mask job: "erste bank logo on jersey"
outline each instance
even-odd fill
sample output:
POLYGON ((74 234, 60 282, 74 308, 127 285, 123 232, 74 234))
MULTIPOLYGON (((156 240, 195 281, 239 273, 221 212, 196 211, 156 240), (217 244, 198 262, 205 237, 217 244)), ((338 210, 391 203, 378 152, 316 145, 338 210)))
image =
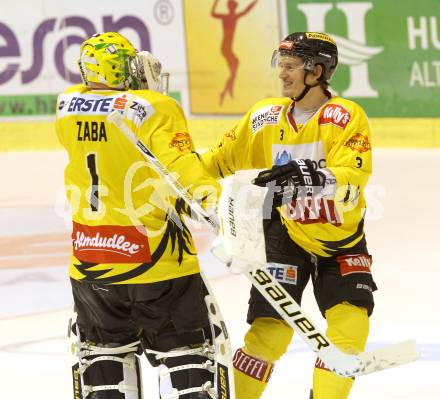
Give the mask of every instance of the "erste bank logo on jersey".
MULTIPOLYGON (((348 66, 350 79, 348 88, 340 94, 345 97, 374 98, 379 96, 378 92, 373 88, 369 80, 368 61, 383 51, 384 47, 373 47, 367 45, 366 31, 365 22, 367 13, 373 8, 373 3, 369 2, 329 2, 299 3, 296 8, 303 13, 306 18, 307 31, 322 32, 329 33, 337 43, 338 51, 339 64, 348 66), (347 26, 347 38, 342 37, 332 33, 332 27, 326 24, 327 14, 335 8, 344 14, 347 26)), ((289 20, 293 17, 289 15, 289 20)))
POLYGON ((58 101, 58 118, 62 118, 73 114, 82 115, 98 115, 105 116, 113 110, 117 110, 126 113, 127 118, 131 120, 138 128, 147 119, 155 113, 154 109, 148 101, 140 97, 134 96, 128 94, 109 96, 105 96, 90 94, 86 94, 75 92, 60 95, 58 101))

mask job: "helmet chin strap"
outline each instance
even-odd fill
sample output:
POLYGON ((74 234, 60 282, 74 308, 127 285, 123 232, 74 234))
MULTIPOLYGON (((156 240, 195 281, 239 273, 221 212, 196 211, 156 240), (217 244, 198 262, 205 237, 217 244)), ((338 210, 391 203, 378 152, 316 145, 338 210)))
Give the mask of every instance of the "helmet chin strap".
POLYGON ((300 101, 306 96, 310 89, 319 85, 320 84, 319 80, 316 84, 312 85, 307 84, 306 82, 307 74, 310 72, 307 70, 305 70, 304 79, 304 86, 305 86, 301 93, 297 96, 292 98, 295 102, 299 102, 300 101))

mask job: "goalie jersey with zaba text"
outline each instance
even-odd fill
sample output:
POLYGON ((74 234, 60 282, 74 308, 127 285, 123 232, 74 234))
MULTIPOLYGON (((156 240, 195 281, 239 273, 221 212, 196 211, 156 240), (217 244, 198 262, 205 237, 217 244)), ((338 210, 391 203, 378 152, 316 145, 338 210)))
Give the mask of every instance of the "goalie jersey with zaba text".
POLYGON ((366 205, 364 195, 365 187, 372 170, 371 141, 370 129, 366 115, 360 106, 353 102, 339 97, 332 97, 304 124, 296 124, 292 114, 294 103, 290 98, 271 98, 260 101, 254 105, 235 127, 223 136, 217 146, 201 156, 205 166, 212 176, 221 178, 243 169, 269 169, 274 165, 283 165, 293 159, 311 159, 316 169, 328 169, 336 179, 331 195, 296 200, 279 208, 282 220, 285 225, 292 240, 310 253, 318 256, 329 257, 348 250, 364 239, 363 220, 366 205))
POLYGON ((72 211, 72 253, 69 276, 77 280, 96 281, 114 284, 131 284, 155 282, 198 273, 199 267, 191 234, 183 221, 182 214, 190 212, 182 200, 177 199, 167 183, 155 173, 137 149, 115 125, 107 122, 107 115, 117 109, 124 117, 124 121, 136 135, 169 170, 175 174, 183 185, 188 188, 196 199, 204 200, 204 206, 211 199, 216 202, 218 184, 205 171, 194 149, 183 112, 179 105, 171 98, 156 92, 145 90, 128 91, 92 90, 83 85, 75 85, 59 96, 57 104, 56 129, 59 140, 68 153, 68 164, 65 170, 65 181, 67 197, 72 211))

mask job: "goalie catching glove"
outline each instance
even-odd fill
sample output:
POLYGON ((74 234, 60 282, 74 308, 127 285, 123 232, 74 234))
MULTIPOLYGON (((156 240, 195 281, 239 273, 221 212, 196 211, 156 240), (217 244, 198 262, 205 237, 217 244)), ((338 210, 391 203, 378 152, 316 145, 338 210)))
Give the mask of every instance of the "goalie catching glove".
POLYGON ((232 273, 243 273, 252 271, 254 269, 265 267, 266 263, 266 258, 264 234, 263 229, 263 206, 267 192, 266 188, 260 188, 250 184, 240 182, 234 177, 228 177, 224 182, 221 197, 218 206, 218 215, 221 227, 219 236, 214 242, 211 248, 211 252, 221 261, 229 265, 232 273))
POLYGON ((312 161, 308 159, 295 159, 286 164, 279 166, 275 165, 270 169, 262 171, 258 175, 253 181, 254 184, 261 187, 267 187, 274 191, 274 206, 277 207, 289 203, 298 198, 302 198, 315 195, 321 193, 326 183, 326 174, 321 171, 315 170, 312 161))

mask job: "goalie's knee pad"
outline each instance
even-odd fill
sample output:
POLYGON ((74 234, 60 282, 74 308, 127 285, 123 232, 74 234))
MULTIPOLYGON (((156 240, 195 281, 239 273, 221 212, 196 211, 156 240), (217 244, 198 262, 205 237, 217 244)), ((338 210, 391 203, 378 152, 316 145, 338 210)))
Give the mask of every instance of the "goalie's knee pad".
POLYGON ((98 344, 94 345, 86 341, 81 341, 80 334, 76 332, 74 327, 70 332, 71 339, 76 336, 76 342, 72 342, 73 353, 76 358, 76 362, 72 366, 74 397, 81 399, 141 399, 142 395, 140 362, 135 353, 138 349, 139 341, 126 345, 113 344, 103 345, 98 344))

